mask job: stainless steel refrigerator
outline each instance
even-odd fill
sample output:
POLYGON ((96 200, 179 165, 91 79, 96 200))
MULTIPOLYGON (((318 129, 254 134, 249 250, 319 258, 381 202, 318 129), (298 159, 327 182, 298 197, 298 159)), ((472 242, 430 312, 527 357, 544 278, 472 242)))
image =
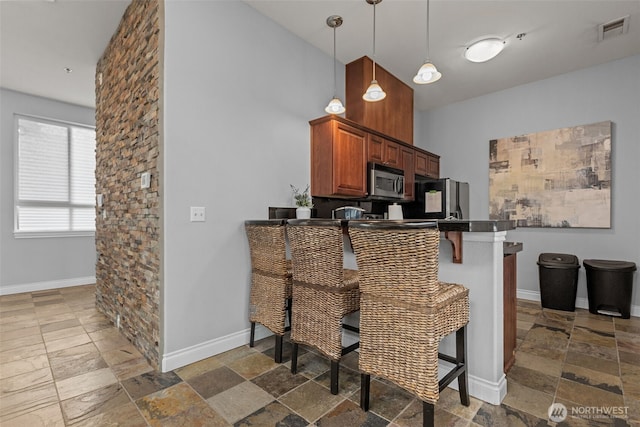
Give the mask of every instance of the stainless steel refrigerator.
POLYGON ((415 202, 407 206, 407 218, 444 219, 469 219, 469 184, 466 182, 461 182, 448 178, 443 178, 439 179, 416 179, 415 188, 415 202))

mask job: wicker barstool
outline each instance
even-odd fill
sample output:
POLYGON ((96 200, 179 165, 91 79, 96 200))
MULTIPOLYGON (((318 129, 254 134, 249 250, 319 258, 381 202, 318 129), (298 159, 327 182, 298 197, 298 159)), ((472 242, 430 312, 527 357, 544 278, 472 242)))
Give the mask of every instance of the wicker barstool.
POLYGON ((352 221, 348 226, 358 266, 361 293, 359 366, 362 373, 361 406, 366 412, 369 407, 370 374, 384 378, 417 395, 423 402, 423 426, 434 426, 434 405, 438 400, 440 392, 457 377, 461 402, 468 407, 466 347, 466 326, 469 320, 469 306, 468 289, 458 284, 438 282, 438 258, 440 234, 436 222, 352 221), (445 336, 456 331, 456 356, 452 357, 438 353, 439 342, 445 336), (438 382, 438 357, 456 366, 438 382))
POLYGON ((282 354, 283 334, 291 328, 286 326, 286 315, 288 310, 290 325, 291 321, 292 280, 291 261, 286 259, 286 220, 280 219, 276 220, 251 220, 245 221, 245 228, 249 244, 252 272, 249 318, 251 323, 250 346, 254 347, 255 329, 256 322, 261 324, 274 333, 276 342, 274 359, 276 363, 282 363, 282 354))
POLYGON ((287 228, 290 244, 293 268, 293 315, 291 335, 292 347, 291 372, 295 374, 297 370, 298 344, 310 345, 331 360, 331 394, 338 394, 338 380, 339 362, 342 356, 358 348, 358 343, 342 348, 342 328, 358 332, 358 328, 342 323, 343 317, 359 310, 358 271, 343 269, 343 226, 341 220, 312 220, 289 220, 287 228))

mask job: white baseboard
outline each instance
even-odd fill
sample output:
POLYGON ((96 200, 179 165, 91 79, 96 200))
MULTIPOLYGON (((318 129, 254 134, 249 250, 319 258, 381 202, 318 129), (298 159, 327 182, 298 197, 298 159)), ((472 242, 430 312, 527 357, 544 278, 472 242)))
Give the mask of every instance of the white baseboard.
POLYGON ((8 295, 28 292, 32 292, 52 289, 70 287, 91 284, 95 284, 96 280, 95 276, 90 276, 84 277, 57 280, 31 283, 16 285, 0 286, 0 295, 8 295))
POLYGON ((207 358, 244 345, 249 342, 250 331, 248 329, 225 336, 172 352, 166 353, 162 356, 161 368, 162 372, 167 372, 207 358))
MULTIPOLYGON (((161 368, 162 372, 167 372, 227 351, 248 344, 250 339, 250 329, 247 329, 208 341, 189 347, 165 354, 162 357, 161 368)), ((256 324, 255 339, 256 341, 274 334, 271 331, 261 325, 256 324)))
MULTIPOLYGON (((541 301, 540 291, 536 291, 517 289, 517 298, 534 301, 541 301)), ((588 309, 588 299, 583 297, 576 297, 576 307, 579 308, 588 309)), ((636 305, 632 305, 630 311, 631 316, 640 317, 640 306, 636 305)))
MULTIPOLYGON (((503 374, 498 382, 494 383, 478 377, 468 374, 468 386, 470 395, 478 399, 494 405, 500 405, 507 393, 507 383, 506 376, 503 374)), ((453 365, 443 361, 439 360, 439 365, 438 367, 440 379, 448 372, 452 369, 453 365)), ((448 385, 453 389, 458 390, 458 381, 456 379, 448 385)))

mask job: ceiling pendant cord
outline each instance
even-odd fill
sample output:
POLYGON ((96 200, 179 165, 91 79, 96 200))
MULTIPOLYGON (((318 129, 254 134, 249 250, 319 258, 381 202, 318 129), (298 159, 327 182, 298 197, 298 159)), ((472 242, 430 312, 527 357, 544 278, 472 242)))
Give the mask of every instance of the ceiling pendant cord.
POLYGON ((326 21, 327 25, 333 29, 333 73, 334 93, 333 97, 325 109, 326 112, 330 114, 343 114, 346 110, 342 103, 337 95, 337 74, 336 45, 336 28, 342 25, 343 21, 342 17, 335 15, 330 15, 326 21))
POLYGON ((416 75, 413 79, 414 83, 421 84, 425 84, 432 83, 440 79, 442 75, 431 62, 430 57, 430 41, 429 32, 430 10, 430 2, 427 0, 426 17, 426 57, 425 61, 418 71, 416 75))
POLYGON ((373 5, 373 38, 372 36, 373 42, 373 55, 372 53, 373 59, 372 57, 373 62, 372 79, 373 81, 377 81, 376 78, 376 72, 375 68, 376 64, 376 2, 374 2, 373 5))
POLYGON ((366 0, 366 2, 373 5, 373 54, 372 63, 373 61, 372 79, 371 83, 362 97, 365 101, 370 102, 375 102, 383 100, 386 96, 386 94, 383 90, 378 83, 376 79, 376 45, 376 4, 381 2, 383 0, 366 0))

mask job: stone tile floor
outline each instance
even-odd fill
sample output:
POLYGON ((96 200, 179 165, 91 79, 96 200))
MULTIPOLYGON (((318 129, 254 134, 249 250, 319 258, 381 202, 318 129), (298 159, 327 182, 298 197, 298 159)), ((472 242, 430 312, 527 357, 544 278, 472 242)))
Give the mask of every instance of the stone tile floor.
MULTIPOLYGON (((357 352, 343 358, 340 375, 340 393, 336 397, 329 392, 329 362, 311 351, 301 352, 298 375, 291 375, 289 369, 289 345, 285 345, 285 363, 278 365, 273 362, 273 338, 262 340, 253 348, 243 346, 167 373, 155 372, 140 354, 94 306, 94 286, 83 286, 5 296, 0 297, 0 423, 1 427, 21 426, 322 426, 421 426, 421 403, 411 395, 387 381, 372 381, 371 410, 366 414, 359 409, 359 375, 357 371, 357 352)), ((494 406, 472 398, 471 407, 462 407, 453 389, 444 390, 436 407, 436 425, 443 426, 532 426, 556 425, 548 420, 547 410, 552 403, 561 403, 580 417, 570 417, 557 425, 584 426, 640 426, 640 317, 627 320, 593 315, 580 308, 574 313, 541 309, 539 303, 520 300, 518 304, 518 350, 515 364, 508 375, 508 394, 501 405, 494 406), (617 411, 617 418, 606 416, 602 411, 617 411)))

